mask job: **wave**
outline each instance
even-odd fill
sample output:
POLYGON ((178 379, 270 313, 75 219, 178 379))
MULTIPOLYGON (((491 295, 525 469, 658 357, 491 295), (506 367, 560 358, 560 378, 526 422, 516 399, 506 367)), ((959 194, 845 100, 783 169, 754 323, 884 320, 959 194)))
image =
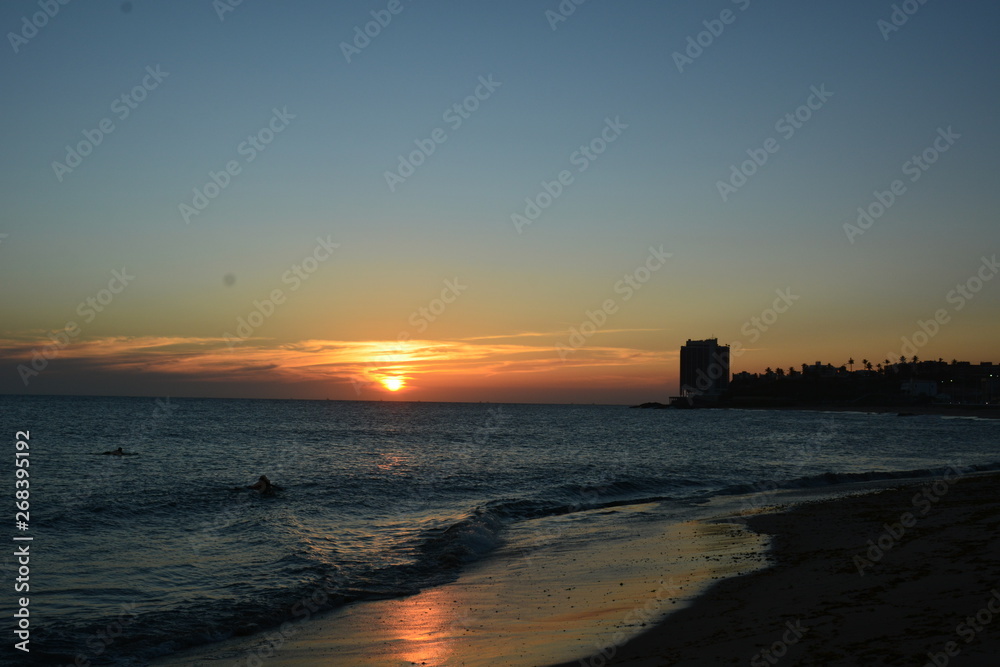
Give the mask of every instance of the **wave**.
MULTIPOLYGON (((197 597, 168 610, 138 610, 134 618, 128 618, 128 632, 107 648, 92 640, 97 630, 123 623, 121 615, 101 618, 86 626, 62 623, 40 627, 48 653, 35 656, 44 664, 71 664, 81 652, 94 664, 145 664, 151 659, 228 638, 272 630, 286 622, 298 622, 351 602, 400 597, 456 579, 464 566, 488 556, 502 544, 504 529, 511 524, 551 516, 585 512, 618 506, 667 501, 698 503, 715 496, 747 494, 762 491, 761 483, 728 484, 688 478, 647 476, 556 485, 528 497, 498 498, 484 502, 442 522, 421 526, 410 539, 393 546, 395 563, 338 564, 306 551, 287 552, 276 556, 272 565, 280 572, 281 587, 232 589, 230 599, 197 597)), ((863 482, 933 478, 945 473, 946 467, 898 471, 830 472, 768 482, 768 489, 807 489, 842 486, 863 482)), ((1000 471, 1000 462, 964 467, 965 472, 1000 471)))
MULTIPOLYGON (((758 493, 763 491, 831 488, 869 482, 907 481, 938 478, 953 468, 949 466, 893 471, 827 472, 779 480, 771 480, 728 484, 723 482, 680 478, 661 478, 647 477, 623 479, 602 483, 560 485, 532 498, 513 498, 492 500, 483 506, 484 510, 505 522, 515 522, 573 513, 579 513, 616 507, 668 501, 687 504, 700 504, 718 496, 728 496, 758 493)), ((1000 471, 1000 461, 986 464, 957 466, 963 474, 1000 471)))
POLYGON ((501 542, 501 532, 505 524, 499 513, 481 508, 476 508, 470 515, 444 529, 433 531, 424 538, 419 549, 424 556, 425 563, 449 569, 457 568, 465 564, 479 559, 497 548, 501 542))
POLYGON ((297 622, 355 601, 401 597, 455 579, 463 566, 484 556, 499 546, 505 521, 497 512, 478 507, 444 526, 425 528, 408 544, 400 544, 398 550, 412 556, 406 563, 381 567, 359 567, 352 570, 306 553, 286 553, 278 556, 273 564, 280 570, 283 586, 268 591, 231 589, 233 597, 226 599, 195 598, 170 610, 144 611, 140 607, 124 621, 120 615, 97 618, 90 624, 55 623, 43 625, 39 630, 45 650, 32 653, 43 664, 72 664, 81 653, 94 665, 147 664, 149 660, 197 646, 272 629, 286 622, 297 622), (127 627, 128 631, 110 646, 94 640, 99 630, 117 625, 127 627))

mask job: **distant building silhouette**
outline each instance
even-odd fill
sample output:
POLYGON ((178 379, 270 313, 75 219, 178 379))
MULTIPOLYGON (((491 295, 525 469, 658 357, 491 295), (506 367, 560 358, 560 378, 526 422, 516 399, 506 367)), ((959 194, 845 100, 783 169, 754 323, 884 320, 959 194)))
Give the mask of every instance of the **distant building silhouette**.
POLYGON ((973 363, 966 361, 921 361, 914 359, 895 362, 886 359, 876 364, 865 361, 866 369, 850 371, 847 365, 835 366, 829 363, 801 364, 801 373, 791 366, 787 371, 767 369, 762 373, 741 372, 733 375, 729 390, 720 402, 732 406, 846 405, 863 406, 897 406, 934 403, 948 405, 982 406, 1000 404, 1000 365, 990 362, 973 363))
POLYGON ((680 350, 680 384, 681 396, 691 398, 696 396, 717 397, 729 387, 730 377, 730 348, 726 345, 719 346, 716 338, 704 340, 689 340, 680 350))

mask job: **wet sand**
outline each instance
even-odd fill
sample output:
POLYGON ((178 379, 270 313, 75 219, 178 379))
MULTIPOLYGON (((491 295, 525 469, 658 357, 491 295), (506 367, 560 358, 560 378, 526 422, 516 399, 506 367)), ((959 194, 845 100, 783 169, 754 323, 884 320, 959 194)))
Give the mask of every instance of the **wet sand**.
POLYGON ((732 498, 723 519, 675 522, 644 521, 645 505, 604 510, 601 540, 585 516, 549 517, 541 541, 519 544, 517 532, 496 556, 472 566, 455 581, 403 599, 356 603, 336 612, 293 625, 285 637, 271 633, 231 641, 154 663, 162 665, 545 665, 658 667, 664 665, 996 665, 1000 638, 1000 474, 952 475, 878 490, 859 484, 857 494, 832 500, 802 501, 791 507, 735 512, 732 498))
POLYGON ((355 665, 359 666, 452 665, 542 665, 603 650, 621 643, 663 618, 670 610, 684 605, 721 578, 764 567, 765 540, 732 523, 662 520, 650 506, 638 505, 571 515, 537 520, 530 530, 513 528, 508 544, 488 559, 473 565, 455 581, 402 599, 355 603, 333 613, 289 626, 285 638, 273 631, 173 656, 155 665, 355 665))
POLYGON ((774 567, 721 582, 691 605, 619 648, 565 665, 764 665, 996 665, 1000 646, 1000 475, 989 474, 932 481, 867 495, 801 505, 786 512, 749 517, 749 528, 773 536, 774 567))

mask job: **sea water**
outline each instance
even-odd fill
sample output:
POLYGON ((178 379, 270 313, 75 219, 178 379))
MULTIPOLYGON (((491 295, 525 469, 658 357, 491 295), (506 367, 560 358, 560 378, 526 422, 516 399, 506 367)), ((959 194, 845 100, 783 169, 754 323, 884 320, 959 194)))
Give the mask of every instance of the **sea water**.
MULTIPOLYGON (((30 520, 26 531, 16 529, 13 501, 9 504, 9 546, 0 558, 8 608, 22 595, 30 598, 30 663, 141 665, 191 647, 267 630, 352 601, 397 597, 451 581, 469 564, 489 556, 514 532, 522 540, 550 517, 609 507, 655 502, 669 508, 695 506, 721 495, 750 494, 764 502, 775 488, 834 486, 860 480, 935 476, 945 465, 979 470, 1000 468, 1000 421, 844 413, 716 410, 632 410, 618 406, 441 404, 425 403, 0 396, 0 418, 8 445, 1 464, 9 497, 14 497, 16 432, 28 431, 30 450, 30 520), (11 593, 19 570, 15 545, 31 544, 29 592, 11 593), (263 473, 281 488, 268 496, 246 489, 263 473), (120 446, 135 457, 104 455, 120 446)), ((8 663, 25 662, 10 635, 2 650, 8 663)))

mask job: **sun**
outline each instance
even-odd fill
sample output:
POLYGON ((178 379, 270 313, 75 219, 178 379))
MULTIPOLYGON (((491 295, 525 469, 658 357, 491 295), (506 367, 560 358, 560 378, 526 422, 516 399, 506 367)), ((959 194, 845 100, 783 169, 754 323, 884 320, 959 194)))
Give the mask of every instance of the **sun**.
POLYGON ((403 385, 403 379, 399 377, 386 377, 381 380, 383 384, 388 390, 393 392, 397 391, 401 389, 403 385))

